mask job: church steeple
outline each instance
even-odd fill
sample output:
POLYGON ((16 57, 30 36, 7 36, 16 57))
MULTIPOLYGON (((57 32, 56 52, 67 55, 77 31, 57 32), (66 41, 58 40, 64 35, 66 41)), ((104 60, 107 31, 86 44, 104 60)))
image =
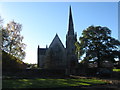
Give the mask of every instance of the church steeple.
POLYGON ((67 60, 66 58, 67 62, 67 74, 69 75, 70 74, 74 74, 76 65, 77 65, 77 56, 75 52, 76 50, 75 42, 77 41, 77 37, 76 39, 77 34, 74 33, 74 26, 73 22, 72 13, 71 7, 70 5, 69 12, 69 19, 68 28, 68 32, 66 36, 66 56, 67 60))
POLYGON ((74 35, 74 27, 73 23, 72 12, 71 7, 70 5, 69 12, 69 22, 68 31, 68 35, 74 35))

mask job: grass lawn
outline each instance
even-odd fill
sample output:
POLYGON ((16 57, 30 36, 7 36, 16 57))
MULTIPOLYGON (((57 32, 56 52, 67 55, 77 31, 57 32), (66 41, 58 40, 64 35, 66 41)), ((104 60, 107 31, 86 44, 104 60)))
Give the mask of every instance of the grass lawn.
POLYGON ((48 88, 63 87, 76 86, 87 85, 85 86, 100 84, 106 84, 107 82, 101 80, 93 79, 43 79, 40 78, 36 79, 13 79, 3 80, 2 86, 3 85, 2 87, 5 88, 48 88))
POLYGON ((113 69, 113 71, 120 72, 120 69, 113 69))

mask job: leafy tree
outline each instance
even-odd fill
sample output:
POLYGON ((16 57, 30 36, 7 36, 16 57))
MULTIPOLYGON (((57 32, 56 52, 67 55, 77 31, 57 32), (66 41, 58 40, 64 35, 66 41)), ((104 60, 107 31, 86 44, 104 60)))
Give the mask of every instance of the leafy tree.
MULTIPOLYGON (((0 71, 2 71, 2 66, 1 68, 2 64, 2 49, 1 51, 2 43, 2 23, 3 21, 0 15, 0 71)), ((2 76, 1 72, 0 75, 1 76, 2 76)), ((0 85, 1 87, 1 83, 0 85)))
POLYGON ((2 47, 2 23, 3 21, 0 15, 0 38, 1 36, 0 41, 0 50, 2 47))
POLYGON ((91 60, 97 61, 98 65, 98 67, 102 66, 100 64, 101 61, 108 60, 114 61, 115 53, 116 51, 118 54, 118 47, 120 46, 120 42, 114 38, 111 37, 111 31, 110 29, 106 27, 96 26, 91 26, 89 27, 85 30, 83 30, 82 37, 79 38, 79 42, 76 42, 77 50, 78 54, 79 52, 79 57, 83 57, 84 55, 84 62, 89 62, 91 60))
POLYGON ((3 19, 2 19, 0 15, 0 26, 2 26, 3 19))
POLYGON ((26 45, 23 43, 22 44, 23 36, 22 37, 20 33, 22 25, 13 21, 10 22, 9 22, 5 28, 2 28, 2 41, 3 39, 2 44, 2 50, 10 54, 11 54, 16 57, 20 59, 20 60, 24 59, 25 55, 25 51, 24 50, 26 45))

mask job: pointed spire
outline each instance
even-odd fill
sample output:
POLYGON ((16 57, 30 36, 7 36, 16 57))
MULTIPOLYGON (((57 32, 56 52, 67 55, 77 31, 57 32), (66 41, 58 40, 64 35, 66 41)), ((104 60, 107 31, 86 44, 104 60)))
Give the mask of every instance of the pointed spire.
POLYGON ((57 32, 55 37, 59 37, 58 36, 57 32))
POLYGON ((69 19, 72 19, 72 13, 71 6, 70 4, 69 13, 69 19))
POLYGON ((48 47, 48 45, 46 45, 46 50, 48 47))
POLYGON ((68 31, 68 35, 74 35, 74 27, 73 23, 72 12, 71 7, 70 5, 69 12, 69 22, 68 31))
POLYGON ((39 49, 39 44, 38 47, 39 49))

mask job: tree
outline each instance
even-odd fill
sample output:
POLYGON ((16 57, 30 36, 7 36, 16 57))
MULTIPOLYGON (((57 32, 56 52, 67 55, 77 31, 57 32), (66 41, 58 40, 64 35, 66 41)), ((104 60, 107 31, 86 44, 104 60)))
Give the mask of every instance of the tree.
POLYGON ((0 15, 0 28, 2 25, 3 20, 0 15))
POLYGON ((13 21, 12 21, 10 22, 9 22, 5 28, 2 28, 2 41, 3 39, 2 44, 2 50, 20 59, 20 60, 24 59, 25 55, 25 51, 24 50, 26 45, 23 43, 22 44, 23 36, 22 37, 20 33, 22 26, 22 25, 13 21))
POLYGON ((110 29, 106 27, 96 26, 91 26, 89 27, 85 30, 83 30, 82 37, 79 38, 79 42, 76 42, 77 50, 79 54, 79 57, 81 57, 85 56, 84 59, 85 62, 89 62, 91 60, 97 61, 98 65, 98 67, 102 66, 100 64, 101 61, 108 60, 114 61, 115 54, 114 56, 113 52, 118 52, 118 47, 120 46, 120 42, 114 38, 112 37, 111 36, 111 31, 110 29))
POLYGON ((2 29, 3 25, 2 27, 3 20, 0 15, 0 38, 1 36, 0 41, 0 50, 2 47, 2 29))

